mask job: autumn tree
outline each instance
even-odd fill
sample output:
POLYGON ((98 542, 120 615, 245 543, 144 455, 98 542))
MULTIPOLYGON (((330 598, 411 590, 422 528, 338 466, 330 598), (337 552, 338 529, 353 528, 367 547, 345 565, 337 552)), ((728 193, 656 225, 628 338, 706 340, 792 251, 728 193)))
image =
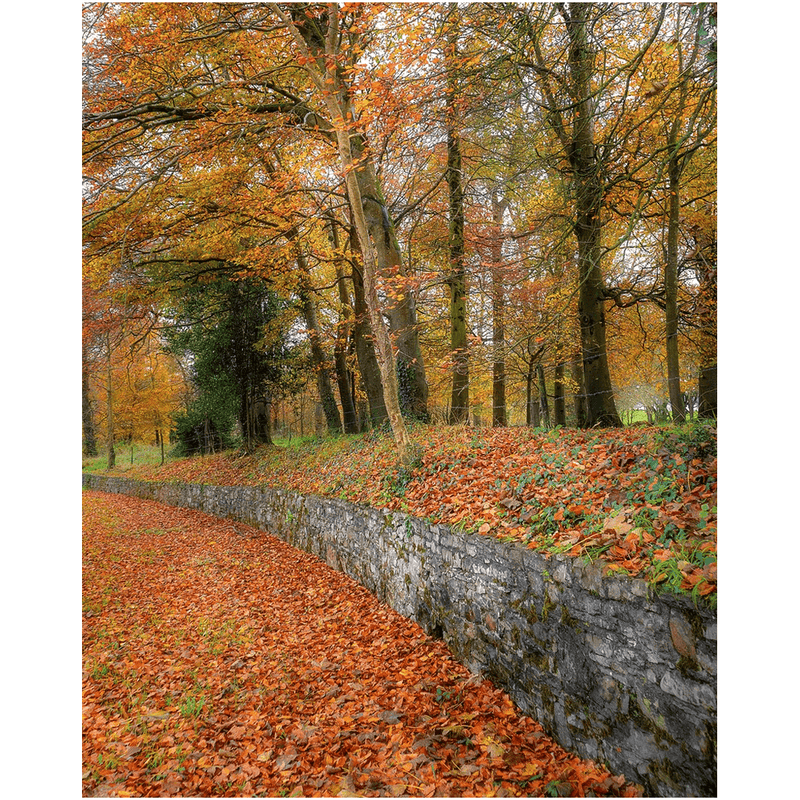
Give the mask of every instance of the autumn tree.
POLYGON ((522 63, 536 83, 537 94, 532 102, 542 109, 541 118, 554 133, 552 155, 562 173, 568 178, 571 192, 572 225, 577 246, 579 287, 578 308, 581 330, 583 370, 587 403, 587 425, 619 425, 610 378, 606 337, 606 303, 615 298, 615 292, 604 280, 602 265, 604 255, 620 244, 603 241, 609 193, 623 186, 631 187, 636 195, 630 205, 629 217, 634 222, 650 189, 636 193, 642 172, 655 156, 630 150, 640 138, 641 117, 634 121, 630 110, 646 106, 648 99, 632 91, 641 64, 662 30, 666 7, 648 14, 646 8, 611 7, 586 3, 559 3, 524 12, 519 18, 525 44, 522 63))
POLYGON ((115 367, 112 377, 115 408, 114 419, 115 431, 133 446, 133 442, 151 442, 161 449, 162 464, 165 456, 166 441, 170 433, 174 416, 180 406, 184 387, 183 377, 177 365, 165 350, 160 332, 154 326, 142 336, 137 337, 131 336, 125 344, 127 349, 118 348, 117 355, 121 358, 115 367))
POLYGON ((83 301, 82 391, 84 432, 84 454, 96 455, 99 442, 104 440, 108 470, 116 466, 118 441, 153 441, 162 447, 171 427, 172 414, 177 409, 184 384, 178 368, 164 352, 159 329, 160 314, 157 309, 143 302, 130 278, 118 288, 90 272, 84 278, 83 301))
POLYGON ((354 108, 345 69, 348 65, 342 48, 343 36, 357 37, 361 32, 354 22, 344 29, 340 28, 339 6, 331 3, 324 7, 303 5, 292 8, 289 13, 273 3, 273 8, 291 35, 300 53, 300 60, 322 99, 333 124, 341 167, 363 259, 365 296, 376 345, 387 411, 401 463, 408 467, 414 462, 415 457, 399 404, 402 389, 409 399, 411 410, 421 416, 427 415, 427 391, 421 352, 414 343, 418 342, 413 297, 403 285, 399 251, 379 185, 354 108), (389 284, 390 298, 387 314, 403 321, 394 327, 398 333, 397 352, 402 355, 395 364, 393 345, 383 319, 376 282, 382 276, 389 284))
POLYGON ((673 85, 671 102, 665 107, 664 116, 668 205, 667 214, 667 250, 665 264, 665 328, 669 397, 673 418, 678 423, 683 422, 686 414, 680 383, 680 360, 678 344, 679 316, 678 292, 680 245, 679 241, 682 204, 685 193, 683 182, 687 166, 697 150, 706 145, 715 128, 715 82, 712 72, 703 58, 705 47, 700 16, 695 12, 693 22, 688 24, 681 7, 676 8, 675 35, 669 45, 672 70, 662 77, 662 82, 673 85), (709 80, 703 81, 704 73, 709 80))
POLYGON ((460 133, 459 129, 461 116, 458 106, 458 36, 459 16, 457 8, 452 8, 446 16, 444 38, 446 79, 445 94, 445 122, 447 142, 447 154, 446 175, 448 191, 448 254, 449 266, 446 281, 449 292, 450 345, 452 364, 452 388, 450 404, 450 422, 462 423, 468 420, 469 406, 469 353, 467 335, 464 192, 460 133))

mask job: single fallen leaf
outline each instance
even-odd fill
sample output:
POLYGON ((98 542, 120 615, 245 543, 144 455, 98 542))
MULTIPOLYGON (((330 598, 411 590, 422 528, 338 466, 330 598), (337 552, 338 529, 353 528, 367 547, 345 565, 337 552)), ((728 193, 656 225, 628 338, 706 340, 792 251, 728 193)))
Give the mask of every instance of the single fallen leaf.
POLYGON ((501 757, 505 751, 505 750, 495 738, 491 736, 486 736, 478 739, 478 743, 494 758, 501 757))
POLYGON ((280 771, 285 771, 290 769, 297 757, 297 754, 283 754, 274 759, 274 766, 280 771))

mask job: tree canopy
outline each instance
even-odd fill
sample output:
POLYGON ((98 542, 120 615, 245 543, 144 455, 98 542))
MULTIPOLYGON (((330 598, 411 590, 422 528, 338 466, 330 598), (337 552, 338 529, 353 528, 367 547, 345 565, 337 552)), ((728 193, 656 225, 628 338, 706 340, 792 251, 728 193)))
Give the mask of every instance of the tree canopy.
POLYGON ((321 425, 348 432, 389 422, 402 464, 415 461, 406 426, 412 420, 481 424, 619 426, 632 408, 680 420, 693 413, 716 414, 716 4, 545 3, 541 4, 91 3, 83 6, 84 449, 134 435, 207 419, 250 446, 266 441, 288 413, 302 426, 302 409, 318 408, 321 425), (125 396, 121 376, 148 374, 152 395, 125 396), (164 354, 157 369, 146 364, 155 352, 164 354), (209 413, 186 422, 205 403, 209 413))

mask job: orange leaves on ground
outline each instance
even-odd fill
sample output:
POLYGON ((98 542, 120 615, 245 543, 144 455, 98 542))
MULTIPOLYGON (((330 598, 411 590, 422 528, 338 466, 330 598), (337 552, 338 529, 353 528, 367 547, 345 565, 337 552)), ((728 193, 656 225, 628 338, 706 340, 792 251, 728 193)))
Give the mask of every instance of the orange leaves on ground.
POLYGON ((556 746, 533 720, 519 714, 507 696, 454 661, 442 642, 429 639, 419 627, 380 603, 364 589, 316 559, 248 526, 128 497, 88 492, 84 494, 83 783, 85 796, 471 796, 538 796, 558 785, 569 795, 634 796, 637 788, 556 746))

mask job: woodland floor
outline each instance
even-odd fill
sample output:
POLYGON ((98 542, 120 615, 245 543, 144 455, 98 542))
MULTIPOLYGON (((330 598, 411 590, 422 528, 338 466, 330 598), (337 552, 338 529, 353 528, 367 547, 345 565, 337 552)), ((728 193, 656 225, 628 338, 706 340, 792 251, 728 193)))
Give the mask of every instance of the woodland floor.
MULTIPOLYGON (((495 428, 474 429, 461 426, 415 426, 411 434, 420 454, 419 465, 410 474, 398 469, 391 436, 381 432, 289 442, 288 446, 259 448, 254 454, 229 453, 170 461, 163 466, 132 467, 126 474, 146 480, 178 480, 198 483, 267 485, 403 511, 434 522, 519 543, 546 553, 564 553, 602 564, 605 571, 643 578, 659 589, 692 596, 695 602, 716 603, 717 453, 716 429, 712 424, 696 422, 679 427, 632 427, 610 430, 495 428)), ((119 471, 127 470, 121 453, 119 471)))
POLYGON ((131 498, 88 491, 83 494, 84 519, 83 652, 83 792, 85 796, 638 796, 640 791, 596 765, 567 753, 546 736, 538 724, 517 712, 507 695, 455 662, 444 645, 378 601, 349 578, 262 531, 195 512, 131 498))

